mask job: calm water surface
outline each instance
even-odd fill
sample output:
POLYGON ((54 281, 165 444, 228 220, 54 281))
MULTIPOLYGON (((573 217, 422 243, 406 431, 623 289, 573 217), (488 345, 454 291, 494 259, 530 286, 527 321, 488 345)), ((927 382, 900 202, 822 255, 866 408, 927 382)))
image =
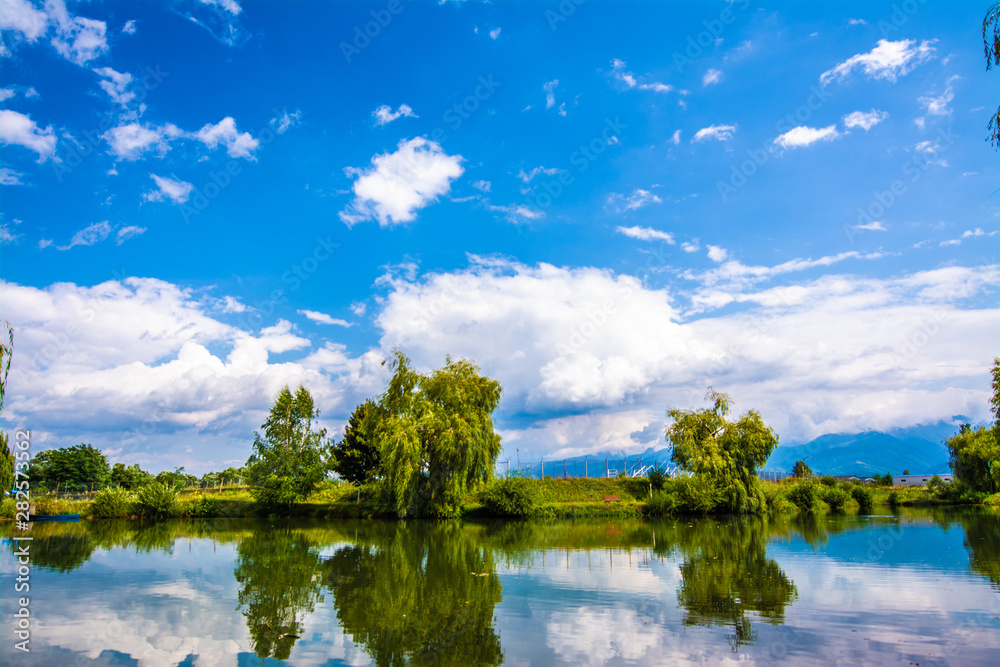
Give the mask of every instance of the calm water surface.
MULTIPOLYGON (((484 523, 204 520, 147 524, 108 522, 33 525, 31 547, 30 606, 33 622, 29 655, 14 650, 11 628, 4 629, 0 660, 15 665, 230 665, 494 664, 531 665, 667 664, 747 662, 765 664, 1000 665, 1000 515, 990 511, 908 512, 895 516, 820 515, 804 519, 636 521, 627 520, 484 523)), ((13 548, 4 525, 2 616, 9 627, 15 607, 13 548)))

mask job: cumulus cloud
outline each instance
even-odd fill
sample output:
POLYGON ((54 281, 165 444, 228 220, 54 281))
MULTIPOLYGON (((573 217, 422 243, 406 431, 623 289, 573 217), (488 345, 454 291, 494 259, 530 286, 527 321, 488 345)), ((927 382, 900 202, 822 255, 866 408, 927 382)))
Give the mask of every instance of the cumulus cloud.
POLYGON ((712 245, 708 245, 708 250, 707 254, 710 260, 717 262, 721 262, 728 258, 728 251, 718 246, 712 245))
POLYGON ((638 226, 627 227, 617 226, 616 232, 632 238, 648 241, 662 241, 671 244, 675 244, 674 238, 672 234, 646 227, 638 226))
POLYGON ((141 158, 152 151, 161 157, 170 150, 170 141, 184 136, 184 132, 171 123, 161 126, 132 122, 109 129, 102 136, 108 143, 111 154, 121 160, 135 161, 141 158))
POLYGON ((837 130, 835 125, 831 125, 823 128, 813 128, 806 126, 799 126, 792 129, 776 138, 774 143, 784 148, 794 148, 805 147, 817 142, 824 141, 831 141, 842 136, 837 130))
POLYGON ((106 92, 114 103, 118 104, 124 108, 135 98, 135 93, 126 91, 126 89, 133 79, 130 73, 120 73, 109 67, 95 68, 93 71, 103 79, 99 82, 100 87, 106 92))
POLYGON ((210 149, 215 149, 219 144, 226 147, 227 153, 230 157, 257 160, 253 153, 259 146, 259 140, 254 138, 247 132, 239 133, 235 121, 232 117, 226 117, 215 125, 207 124, 192 135, 194 139, 202 142, 210 149))
POLYGON ((75 233, 68 244, 64 246, 58 246, 58 250, 68 250, 76 246, 91 246, 107 238, 111 234, 112 229, 108 221, 102 221, 91 225, 75 233))
POLYGON ((354 324, 342 319, 338 319, 324 313, 310 310, 297 310, 298 314, 304 315, 309 320, 322 324, 350 327, 354 324))
POLYGON ((383 126, 401 117, 405 117, 418 118, 409 105, 405 104, 401 104, 394 113, 389 105, 382 105, 372 112, 372 116, 376 119, 375 124, 379 126, 383 126))
POLYGON ((8 145, 19 145, 35 152, 38 156, 37 162, 41 163, 55 155, 56 139, 54 131, 51 125, 45 128, 41 128, 28 116, 12 110, 2 109, 0 113, 0 143, 8 145))
POLYGON ((62 0, 47 0, 45 5, 48 15, 55 27, 55 34, 51 43, 58 53, 75 64, 83 66, 109 51, 106 39, 106 26, 104 22, 77 16, 71 16, 62 0))
POLYGON ((726 141, 730 140, 737 129, 737 125, 712 125, 701 129, 692 137, 692 142, 699 142, 707 140, 711 140, 726 141))
POLYGON ((867 131, 884 120, 890 115, 886 112, 873 109, 868 112, 856 111, 844 116, 843 121, 846 128, 860 127, 867 131))
POLYGON ((497 40, 499 37, 501 32, 501 28, 498 27, 491 30, 490 29, 489 35, 492 40, 497 40))
POLYGON ((6 0, 0 4, 0 31, 14 31, 20 34, 22 38, 34 43, 48 31, 48 16, 44 11, 37 9, 29 0, 6 0))
POLYGON ((355 198, 347 208, 339 216, 348 226, 365 220, 376 219, 382 227, 413 221, 417 212, 450 191, 451 183, 463 173, 462 156, 446 154, 439 144, 422 137, 400 141, 395 152, 373 156, 369 169, 346 168, 345 174, 356 177, 352 188, 355 198))
POLYGON ((825 85, 835 80, 842 81, 855 70, 860 70, 869 78, 889 80, 894 82, 900 76, 906 75, 916 67, 930 59, 936 50, 933 46, 934 40, 926 40, 917 45, 916 40, 889 41, 881 38, 871 52, 855 55, 820 75, 820 82, 825 85))
POLYGON ((158 189, 144 194, 143 199, 147 201, 159 202, 168 199, 175 204, 182 204, 189 200, 190 195, 194 188, 193 184, 175 178, 163 177, 151 173, 150 176, 154 181, 158 189))
POLYGON ((632 193, 627 195, 622 193, 610 193, 607 199, 607 203, 619 210, 634 210, 653 203, 662 203, 660 197, 644 189, 636 188, 632 193))

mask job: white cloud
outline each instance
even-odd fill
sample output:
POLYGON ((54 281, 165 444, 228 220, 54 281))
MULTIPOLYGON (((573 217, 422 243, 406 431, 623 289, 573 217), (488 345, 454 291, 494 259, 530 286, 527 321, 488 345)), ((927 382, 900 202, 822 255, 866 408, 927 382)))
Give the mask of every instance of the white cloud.
POLYGON ((700 129, 693 138, 691 142, 698 142, 711 139, 722 141, 727 141, 731 139, 737 128, 737 125, 713 125, 700 129))
POLYGON ((648 241, 663 241, 672 245, 676 243, 672 234, 646 227, 638 226, 627 227, 617 226, 616 232, 632 238, 648 241))
POLYGON ((109 67, 95 68, 93 71, 104 79, 99 82, 100 87, 106 92, 114 103, 118 104, 124 108, 135 98, 135 93, 126 91, 127 86, 132 82, 132 76, 128 73, 120 73, 109 67))
POLYGON ((611 61, 612 65, 612 75, 629 89, 636 88, 640 90, 649 90, 661 93, 667 93, 673 90, 673 86, 659 82, 644 83, 640 84, 636 79, 632 73, 627 70, 625 62, 616 58, 611 61))
POLYGON ((926 108, 928 114, 944 116, 952 114, 949 104, 954 100, 954 92, 949 78, 949 82, 944 93, 939 97, 928 96, 920 97, 918 101, 922 107, 926 108))
POLYGON ((277 134, 284 134, 289 128, 301 123, 301 112, 297 111, 290 113, 284 110, 281 116, 272 118, 269 122, 270 126, 274 128, 277 134))
POLYGON ((712 245, 708 245, 708 250, 707 254, 710 260, 717 262, 721 262, 728 258, 728 251, 718 246, 712 245))
POLYGON ((10 244, 17 240, 22 235, 13 233, 6 223, 0 223, 0 245, 5 245, 10 244))
POLYGON ((38 243, 38 249, 41 250, 52 245, 55 242, 51 239, 41 239, 38 243))
POLYGON ((218 7, 235 16, 239 15, 241 13, 242 9, 239 3, 235 0, 198 0, 203 4, 218 7))
POLYGON ((15 31, 20 33, 24 38, 30 42, 36 41, 46 33, 48 28, 48 17, 45 12, 36 8, 27 0, 5 0, 0 3, 0 31, 15 31))
POLYGON ((15 96, 16 92, 10 88, 2 88, 0 91, 0 102, 5 101, 15 96))
POLYGON ((559 83, 559 79, 553 80, 543 84, 543 90, 546 94, 546 108, 552 108, 555 104, 555 98, 554 91, 559 83))
MULTIPOLYGON (((966 230, 962 235, 963 238, 976 237, 982 236, 987 234, 981 229, 977 227, 973 230, 966 230)), ((995 234, 994 232, 989 235, 995 234)))
POLYGON ((799 126, 792 129, 776 138, 774 143, 784 148, 792 148, 805 147, 820 141, 831 141, 842 136, 837 130, 835 125, 831 125, 823 128, 813 128, 806 126, 799 126))
POLYGON ((405 117, 418 118, 409 105, 405 104, 401 104, 394 113, 389 105, 382 105, 372 112, 372 116, 376 118, 376 125, 383 126, 401 117, 405 117))
POLYGON ((681 130, 677 129, 679 130, 675 130, 671 138, 671 142, 675 145, 679 145, 681 142, 681 130))
POLYGON ((121 245, 126 241, 132 238, 134 238, 146 232, 148 228, 131 225, 130 226, 126 226, 119 229, 116 235, 116 245, 121 245))
POLYGON ((174 125, 154 126, 134 122, 113 127, 102 135, 109 145, 111 154, 119 159, 132 161, 140 159, 148 152, 154 152, 162 157, 170 148, 169 141, 184 136, 183 132, 174 125))
POLYGON ((546 168, 542 166, 536 166, 526 173, 522 167, 517 175, 525 184, 529 183, 536 177, 540 175, 548 175, 550 176, 559 174, 562 170, 557 168, 546 168))
POLYGON ((867 25, 867 23, 864 19, 848 18, 848 25, 852 26, 857 25, 867 25))
POLYGON ((856 224, 853 228, 858 230, 873 231, 887 231, 880 221, 872 221, 874 222, 863 224, 856 224))
POLYGON ((259 146, 259 140, 253 138, 248 132, 238 133, 235 121, 232 117, 227 117, 215 125, 207 124, 191 136, 205 144, 208 148, 212 149, 221 144, 225 146, 230 157, 257 160, 253 153, 259 146))
POLYGON ((246 41, 250 36, 248 32, 241 27, 238 18, 242 11, 241 5, 235 0, 199 0, 188 4, 185 10, 180 14, 194 24, 206 30, 218 41, 228 46, 236 46, 246 41))
POLYGON ((918 47, 915 40, 904 40, 893 42, 881 38, 876 47, 870 52, 853 56, 820 76, 821 83, 825 85, 834 80, 844 80, 854 69, 861 69, 868 78, 883 79, 894 82, 899 76, 905 75, 932 57, 935 50, 933 46, 934 40, 922 41, 918 47))
POLYGON ((310 320, 321 324, 342 326, 343 327, 350 327, 354 324, 345 320, 334 318, 327 314, 310 310, 298 310, 297 313, 303 315, 310 320))
POLYGON ((136 20, 127 20, 123 26, 121 31, 123 34, 127 34, 131 35, 136 33, 136 20))
POLYGON ((487 193, 491 192, 491 182, 486 180, 479 180, 472 183, 472 186, 482 192, 487 193))
POLYGON ((647 190, 636 188, 630 195, 626 195, 619 193, 611 193, 607 199, 608 204, 614 206, 620 210, 621 206, 624 205, 624 210, 635 210, 652 203, 662 203, 661 199, 647 190))
POLYGON ((22 173, 6 167, 2 167, 0 170, 0 185, 24 185, 24 182, 21 180, 24 174, 22 173))
POLYGON ((416 217, 416 211, 425 207, 450 191, 451 182, 463 174, 462 155, 447 155, 439 144, 422 137, 400 141, 395 152, 373 156, 369 169, 346 168, 347 176, 357 176, 352 188, 355 198, 347 208, 339 216, 348 226, 367 219, 378 219, 380 226, 389 226, 411 221, 416 217))
POLYGON ((91 246, 107 238, 110 234, 112 229, 108 221, 102 221, 91 225, 75 233, 68 245, 58 247, 59 250, 68 250, 76 246, 91 246))
POLYGON ((697 239, 694 239, 690 242, 682 242, 681 247, 684 252, 691 253, 697 252, 700 248, 700 246, 697 239))
POLYGON ((350 305, 351 310, 355 315, 360 317, 365 315, 367 308, 367 304, 364 302, 355 302, 350 305))
POLYGON ((879 123, 888 118, 889 114, 886 112, 873 109, 869 112, 855 111, 843 117, 845 127, 849 129, 856 127, 862 127, 866 132, 879 123))
POLYGON ((953 240, 948 240, 940 242, 939 245, 940 247, 957 246, 961 244, 961 239, 951 239, 953 240))
POLYGON ((492 29, 489 33, 490 38, 493 40, 497 40, 499 37, 501 32, 501 28, 497 27, 497 28, 492 29))
POLYGON ((514 223, 519 223, 528 220, 535 220, 544 217, 544 212, 538 209, 529 207, 522 204, 500 205, 494 205, 487 202, 486 207, 488 211, 505 213, 508 221, 514 223))
POLYGON ((721 82, 723 78, 723 73, 719 70, 710 68, 704 75, 702 80, 703 82, 703 87, 721 82))
POLYGON ((0 113, 0 143, 11 145, 19 145, 35 152, 40 158, 36 161, 40 163, 55 156, 56 138, 52 126, 41 128, 28 116, 12 110, 2 109, 0 113))
POLYGON ((143 199, 147 201, 159 202, 167 199, 171 200, 174 204, 182 204, 188 201, 190 195, 194 188, 193 184, 175 178, 163 177, 151 173, 150 176, 156 184, 158 189, 144 194, 143 199))
POLYGON ((62 0, 46 0, 46 10, 56 29, 51 43, 58 53, 70 61, 82 66, 107 52, 108 46, 106 39, 106 26, 105 22, 76 16, 70 16, 62 0))

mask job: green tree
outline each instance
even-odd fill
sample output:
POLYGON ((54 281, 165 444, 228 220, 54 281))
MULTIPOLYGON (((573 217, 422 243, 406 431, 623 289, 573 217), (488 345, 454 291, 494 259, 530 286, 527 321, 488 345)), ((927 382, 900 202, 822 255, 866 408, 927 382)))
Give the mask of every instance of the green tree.
MULTIPOLYGON (((1000 64, 1000 3, 996 3, 988 11, 983 21, 982 32, 987 68, 988 72, 994 64, 1000 64)), ((994 147, 1000 147, 1000 106, 991 117, 988 126, 989 134, 987 140, 991 142, 994 147)))
POLYGON ((373 435, 379 423, 387 417, 388 413, 383 407, 371 400, 367 400, 355 409, 350 418, 342 441, 332 447, 330 452, 331 469, 344 479, 356 484, 361 484, 372 479, 380 468, 380 457, 379 452, 373 441, 373 435))
POLYGON ((110 470, 106 457, 97 449, 88 444, 82 444, 71 447, 45 450, 32 458, 29 474, 34 489, 36 484, 51 491, 58 488, 62 491, 85 491, 103 488, 107 483, 110 476, 110 470))
POLYGON ((994 358, 991 373, 992 396, 990 400, 990 405, 994 418, 992 427, 981 426, 974 429, 968 424, 961 425, 959 433, 947 439, 946 444, 949 448, 951 469, 957 478, 966 484, 974 491, 993 493, 1000 491, 1000 357, 994 358))
POLYGON ((313 428, 313 420, 320 415, 309 392, 301 385, 293 396, 286 385, 279 393, 262 428, 263 433, 255 433, 254 450, 246 465, 248 482, 255 500, 265 507, 286 507, 308 496, 326 476, 327 466, 323 452, 326 447, 326 430, 313 428))
POLYGON ((0 498, 3 498, 13 485, 15 469, 15 460, 13 452, 8 443, 8 437, 6 433, 0 432, 0 498))
POLYGON ((412 370, 409 359, 397 349, 392 364, 394 374, 378 404, 386 411, 374 430, 374 442, 380 454, 387 494, 399 517, 425 515, 441 517, 455 516, 459 513, 463 496, 491 479, 495 462, 501 448, 500 437, 493 429, 492 414, 498 406, 502 390, 499 383, 480 374, 477 366, 466 360, 454 361, 447 356, 445 366, 428 375, 421 375, 412 370))
POLYGON ((793 470, 793 475, 797 477, 807 477, 812 475, 812 472, 808 465, 802 460, 800 460, 795 463, 793 470))
POLYGON ((184 466, 176 468, 174 471, 162 471, 155 476, 155 481, 159 482, 178 490, 191 486, 198 485, 198 477, 184 472, 184 466))
POLYGON ((730 512, 741 513, 761 511, 766 505, 766 500, 756 471, 768 458, 778 443, 778 436, 762 419, 757 411, 752 410, 735 421, 728 421, 725 416, 730 412, 731 398, 710 388, 705 398, 713 403, 713 408, 698 410, 669 409, 666 414, 675 421, 667 430, 667 438, 673 447, 672 459, 683 469, 708 478, 717 486, 722 498, 722 506, 730 512))
POLYGON ((150 482, 153 478, 150 472, 142 470, 140 466, 136 464, 126 467, 124 463, 119 462, 114 464, 110 473, 110 484, 128 490, 135 490, 150 482))

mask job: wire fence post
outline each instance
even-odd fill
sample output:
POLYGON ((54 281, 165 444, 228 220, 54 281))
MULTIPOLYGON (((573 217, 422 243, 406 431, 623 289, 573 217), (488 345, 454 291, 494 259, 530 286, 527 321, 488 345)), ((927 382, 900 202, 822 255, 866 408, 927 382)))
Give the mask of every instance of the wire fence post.
POLYGON ((584 462, 585 466, 585 478, 589 478, 588 470, 587 465, 587 461, 586 457, 584 462))

